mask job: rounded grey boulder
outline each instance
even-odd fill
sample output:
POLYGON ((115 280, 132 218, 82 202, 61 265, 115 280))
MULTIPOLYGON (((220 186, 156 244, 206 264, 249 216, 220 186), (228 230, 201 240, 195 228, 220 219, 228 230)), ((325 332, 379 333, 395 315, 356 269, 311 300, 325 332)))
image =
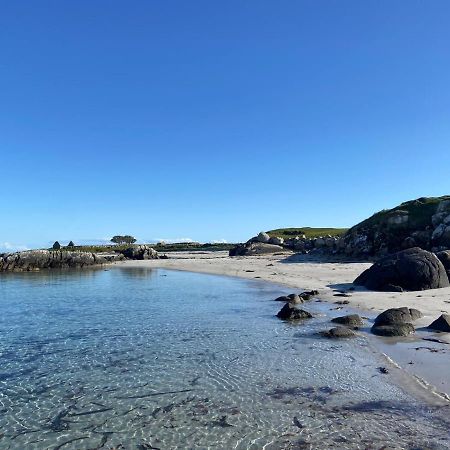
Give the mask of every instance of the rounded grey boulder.
POLYGON ((342 316, 334 318, 330 321, 332 322, 347 326, 354 327, 359 327, 363 325, 364 323, 361 317, 357 314, 352 314, 350 315, 342 316))
POLYGON ((377 316, 374 322, 374 326, 379 326, 399 324, 410 323, 422 317, 422 313, 416 309, 404 307, 398 308, 392 308, 385 311, 377 316))
POLYGON ((332 338, 348 338, 355 337, 356 335, 352 330, 346 327, 336 327, 326 331, 320 333, 320 334, 325 337, 332 338))
POLYGON ((369 289, 377 291, 398 291, 403 290, 414 291, 441 288, 450 286, 449 278, 443 265, 436 255, 418 247, 414 247, 387 256, 381 259, 360 275, 354 282, 354 284, 364 286, 369 289))

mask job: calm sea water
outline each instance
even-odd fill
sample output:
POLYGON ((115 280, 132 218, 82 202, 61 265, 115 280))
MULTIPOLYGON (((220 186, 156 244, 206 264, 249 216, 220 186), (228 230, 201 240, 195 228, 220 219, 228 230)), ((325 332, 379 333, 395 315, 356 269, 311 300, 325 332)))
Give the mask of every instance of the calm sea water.
POLYGON ((223 277, 172 271, 119 267, 103 270, 0 275, 0 449, 264 449, 378 449, 388 445, 411 449, 449 448, 448 410, 424 406, 389 382, 389 377, 378 372, 380 361, 362 338, 342 343, 315 337, 316 332, 330 326, 327 315, 329 305, 310 303, 304 306, 316 314, 316 318, 296 326, 286 324, 273 317, 281 305, 270 300, 289 291, 274 285, 223 277))

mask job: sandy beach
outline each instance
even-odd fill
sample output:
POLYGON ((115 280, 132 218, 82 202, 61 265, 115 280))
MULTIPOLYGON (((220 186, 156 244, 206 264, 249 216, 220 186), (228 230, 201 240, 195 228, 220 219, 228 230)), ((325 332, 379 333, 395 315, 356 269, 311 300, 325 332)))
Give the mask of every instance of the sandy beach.
POLYGON ((450 333, 432 333, 424 328, 443 313, 450 313, 450 288, 413 292, 391 293, 371 292, 359 287, 348 292, 349 297, 342 298, 335 295, 352 287, 352 281, 372 264, 361 262, 323 262, 300 255, 294 255, 290 253, 265 256, 237 257, 230 258, 226 252, 175 252, 169 254, 169 259, 137 261, 128 261, 121 263, 129 266, 162 268, 262 280, 279 284, 294 291, 316 289, 320 291, 319 299, 330 303, 330 317, 356 312, 368 319, 368 325, 359 332, 365 334, 373 346, 387 356, 386 361, 392 369, 390 373, 397 382, 408 384, 407 388, 417 389, 417 394, 431 397, 440 402, 450 402, 450 333), (402 306, 419 309, 423 313, 423 317, 415 322, 416 335, 406 338, 380 338, 369 334, 371 322, 379 313, 387 309, 402 306), (348 304, 340 305, 335 302, 349 300, 348 304))

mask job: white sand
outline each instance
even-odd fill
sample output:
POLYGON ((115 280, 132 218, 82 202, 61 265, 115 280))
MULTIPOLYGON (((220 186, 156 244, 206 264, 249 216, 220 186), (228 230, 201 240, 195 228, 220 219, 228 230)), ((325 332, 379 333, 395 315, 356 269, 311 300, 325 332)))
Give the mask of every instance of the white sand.
MULTIPOLYGON (((138 261, 129 261, 122 263, 131 266, 163 268, 264 280, 292 287, 294 291, 316 289, 320 291, 320 299, 331 302, 348 299, 350 303, 338 311, 340 315, 356 311, 372 320, 380 312, 390 308, 404 306, 419 309, 425 316, 414 324, 418 328, 426 326, 443 313, 450 313, 450 288, 416 292, 390 293, 370 292, 362 288, 350 292, 351 297, 341 298, 334 296, 337 290, 348 290, 356 277, 372 264, 368 263, 323 263, 309 260, 305 257, 288 254, 281 255, 240 257, 229 258, 226 252, 178 252, 169 254, 169 259, 138 261)), ((450 395, 450 333, 431 333, 425 330, 419 330, 415 337, 398 339, 373 337, 369 334, 372 343, 384 353, 388 355, 406 371, 417 379, 422 379, 429 383, 434 391, 450 395), (449 343, 449 345, 422 340, 425 338, 437 338, 449 343)))

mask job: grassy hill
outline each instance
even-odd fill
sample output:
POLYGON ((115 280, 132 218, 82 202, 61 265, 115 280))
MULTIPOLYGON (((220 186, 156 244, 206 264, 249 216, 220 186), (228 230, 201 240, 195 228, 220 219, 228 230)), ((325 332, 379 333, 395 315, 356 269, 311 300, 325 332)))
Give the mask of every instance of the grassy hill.
POLYGON ((436 212, 437 207, 440 202, 444 200, 450 200, 450 196, 446 195, 441 197, 423 197, 413 200, 405 202, 393 208, 380 211, 376 213, 372 216, 356 225, 351 229, 367 227, 378 227, 384 225, 390 217, 401 214, 408 213, 409 218, 408 227, 412 229, 424 229, 428 226, 432 226, 431 219, 432 215, 436 212))
POLYGON ((304 227, 300 228, 284 228, 271 230, 266 232, 272 237, 281 237, 285 239, 290 239, 304 234, 308 238, 312 238, 329 235, 333 236, 340 236, 346 233, 348 229, 346 228, 319 228, 304 227))

